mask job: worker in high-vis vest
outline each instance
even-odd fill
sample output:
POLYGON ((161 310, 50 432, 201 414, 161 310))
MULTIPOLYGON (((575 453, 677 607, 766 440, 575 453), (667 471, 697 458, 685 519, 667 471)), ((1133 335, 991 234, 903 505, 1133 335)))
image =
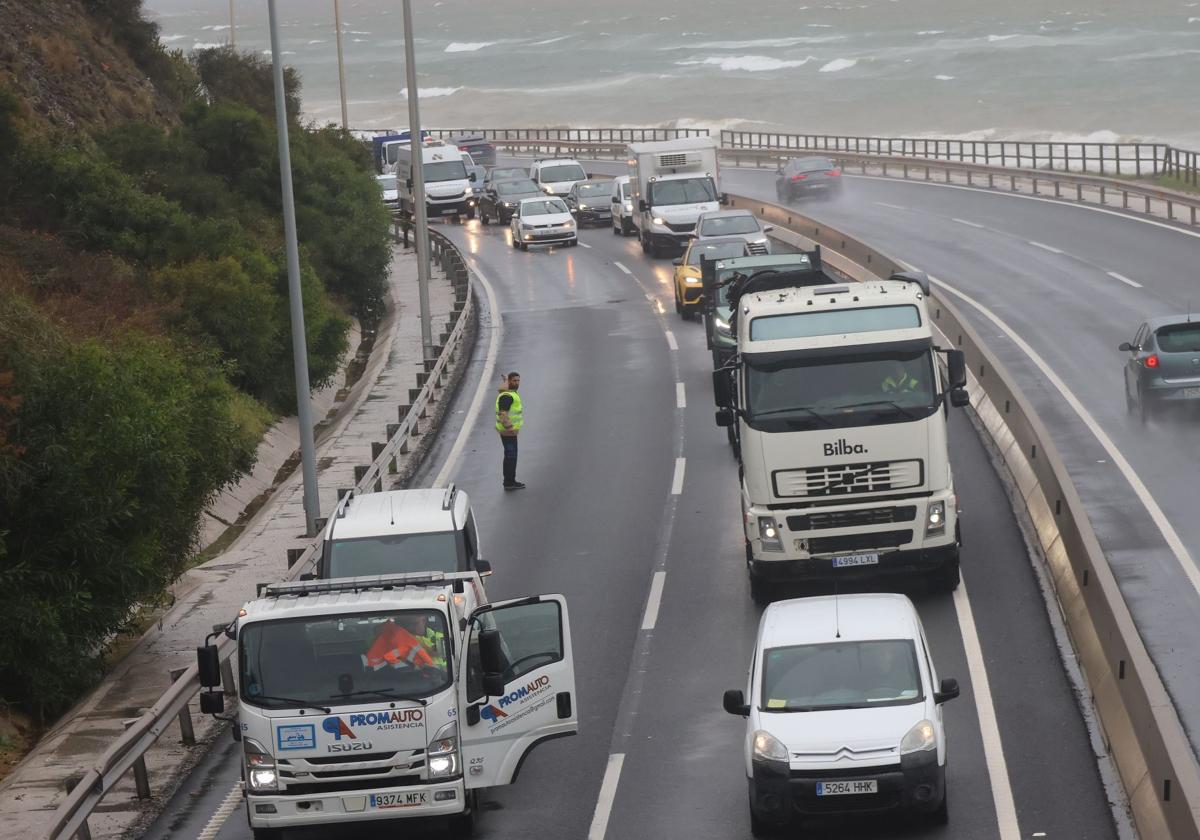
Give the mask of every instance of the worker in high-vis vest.
POLYGON ((523 424, 523 411, 521 399, 518 393, 520 382, 520 374, 514 371, 507 374, 497 396, 495 411, 496 418, 495 427, 500 436, 503 448, 503 486, 506 491, 524 488, 525 484, 516 480, 516 472, 518 453, 518 434, 523 424))
POLYGON ((416 668, 434 667, 436 663, 419 636, 389 619, 382 627, 368 651, 361 656, 363 666, 375 671, 386 667, 397 668, 411 667, 416 668))
POLYGON ((881 387, 884 393, 908 393, 917 390, 920 384, 916 378, 911 376, 902 364, 897 363, 893 372, 884 378, 881 387))

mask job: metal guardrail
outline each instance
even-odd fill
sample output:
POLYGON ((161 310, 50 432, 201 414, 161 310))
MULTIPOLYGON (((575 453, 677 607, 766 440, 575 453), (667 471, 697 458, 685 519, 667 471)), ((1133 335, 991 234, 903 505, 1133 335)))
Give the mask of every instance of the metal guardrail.
MULTIPOLYGON (((1091 698, 1129 801, 1140 837, 1200 840, 1200 767, 1173 704, 1136 627, 1066 467, 1048 431, 1007 370, 960 312, 936 287, 929 301, 934 319, 944 336, 965 353, 975 384, 971 400, 1006 461, 1028 509, 1051 574, 1058 603, 1091 693, 1091 698)), ((785 207, 742 196, 730 196, 732 206, 752 209, 760 218, 822 246, 830 265, 855 278, 883 277, 908 267, 855 238, 785 207)))
MULTIPOLYGON (((201 688, 195 662, 181 672, 153 706, 136 719, 128 722, 128 728, 74 786, 57 810, 48 835, 49 840, 91 840, 88 819, 101 801, 132 768, 136 776, 139 799, 150 796, 144 755, 173 722, 190 716, 188 704, 201 688)), ((406 454, 411 437, 419 432, 418 422, 428 414, 452 362, 457 358, 474 305, 468 270, 458 250, 442 235, 430 229, 431 256, 441 264, 455 289, 454 324, 450 332, 440 334, 437 359, 425 361, 426 370, 418 375, 420 387, 409 392, 411 404, 398 406, 398 423, 387 425, 387 443, 373 444, 371 465, 355 468, 355 493, 382 489, 382 474, 395 471, 397 455, 406 454)), ((288 551, 288 566, 282 580, 291 580, 313 567, 322 549, 319 537, 302 550, 296 549, 288 551)), ((230 660, 236 648, 233 641, 222 635, 217 639, 226 696, 236 697, 230 660)))
POLYGON ((1026 169, 1045 169, 1053 171, 1076 171, 1106 175, 1132 174, 1137 176, 1167 174, 1176 176, 1195 186, 1200 176, 1200 153, 1179 149, 1160 143, 1116 143, 996 141, 775 133, 722 130, 719 144, 723 149, 754 150, 775 150, 796 153, 832 153, 867 154, 896 158, 905 157, 1026 169))
POLYGON ((667 140, 687 137, 710 136, 709 129, 644 128, 466 128, 462 129, 430 129, 429 133, 434 137, 445 138, 463 135, 480 135, 491 141, 541 141, 603 143, 623 143, 667 140))

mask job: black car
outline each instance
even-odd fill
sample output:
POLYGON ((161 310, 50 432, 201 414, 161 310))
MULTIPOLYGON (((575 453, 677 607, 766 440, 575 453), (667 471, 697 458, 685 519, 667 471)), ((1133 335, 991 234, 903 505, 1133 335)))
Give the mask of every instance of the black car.
POLYGON ((602 224, 607 225, 611 223, 611 200, 613 193, 613 180, 588 180, 574 185, 566 197, 566 202, 579 225, 590 224, 602 224))
POLYGON ((777 196, 782 201, 792 200, 803 195, 835 195, 840 193, 843 181, 841 168, 836 162, 828 158, 816 157, 790 159, 779 168, 776 183, 777 196))
POLYGON ((491 167, 487 172, 483 186, 485 187, 490 186, 493 182, 515 180, 524 180, 529 178, 529 173, 527 168, 521 167, 491 167))
POLYGON ((1140 326, 1132 342, 1123 342, 1118 349, 1129 354, 1124 370, 1125 397, 1127 410, 1144 422, 1150 411, 1174 404, 1178 405, 1200 400, 1200 316, 1178 315, 1151 319, 1140 326))
POLYGON ((497 151, 495 146, 481 135, 461 135, 451 137, 449 142, 457 146, 459 150, 469 153, 477 165, 485 166, 494 166, 496 162, 497 151))
POLYGON ((534 182, 526 178, 517 180, 495 181, 487 184, 479 197, 478 213, 482 224, 488 224, 493 218, 501 224, 507 224, 521 199, 541 197, 544 195, 534 182))

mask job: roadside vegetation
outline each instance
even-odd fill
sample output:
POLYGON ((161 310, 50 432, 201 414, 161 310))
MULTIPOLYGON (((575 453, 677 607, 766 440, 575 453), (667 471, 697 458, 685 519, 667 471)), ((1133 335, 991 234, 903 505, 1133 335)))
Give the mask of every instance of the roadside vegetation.
MULTIPOLYGON (((213 495, 253 465, 255 447, 275 415, 294 411, 295 401, 270 66, 260 58, 220 48, 185 57, 160 46, 155 25, 141 17, 141 0, 80 0, 96 40, 122 49, 154 85, 155 119, 75 121, 74 128, 39 116, 58 112, 15 91, 0 73, 0 612, 7 620, 0 642, 0 705, 21 709, 41 725, 61 712, 101 675, 107 644, 135 618, 137 605, 158 599, 193 555, 200 514, 213 495)), ((289 71, 287 85, 310 374, 314 388, 328 383, 345 348, 350 315, 372 325, 381 314, 390 251, 387 220, 364 147, 338 130, 300 126, 300 79, 289 71)))

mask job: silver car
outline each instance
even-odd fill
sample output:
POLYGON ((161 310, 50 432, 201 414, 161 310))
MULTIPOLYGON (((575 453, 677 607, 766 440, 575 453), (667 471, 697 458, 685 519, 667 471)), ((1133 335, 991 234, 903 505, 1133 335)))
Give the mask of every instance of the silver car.
POLYGON ((747 256, 758 256, 771 254, 771 244, 766 234, 775 228, 770 225, 764 225, 748 210, 720 210, 701 214, 696 222, 695 235, 698 240, 738 238, 746 242, 747 256))

